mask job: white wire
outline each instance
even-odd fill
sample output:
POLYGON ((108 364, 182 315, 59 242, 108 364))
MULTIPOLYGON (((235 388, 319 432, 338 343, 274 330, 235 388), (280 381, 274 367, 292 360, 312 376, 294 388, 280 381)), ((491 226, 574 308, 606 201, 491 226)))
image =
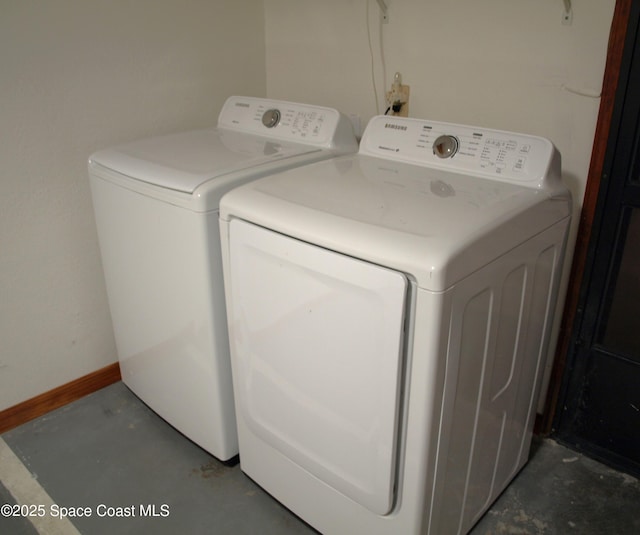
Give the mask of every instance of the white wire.
POLYGON ((384 51, 383 34, 383 28, 384 28, 382 16, 379 19, 379 41, 380 55, 382 71, 383 88, 387 81, 386 76, 386 63, 384 51))
POLYGON ((365 4, 366 6, 366 23, 368 40, 368 44, 370 55, 370 68, 371 80, 373 89, 376 114, 379 114, 378 100, 376 84, 375 80, 374 63, 374 58, 372 45, 371 40, 371 35, 369 15, 369 6, 370 0, 366 0, 365 4))
MULTIPOLYGON (((375 61, 371 35, 371 29, 369 8, 370 0, 366 0, 366 19, 368 43, 370 55, 371 73, 371 79, 375 102, 375 106, 376 114, 380 114, 380 102, 378 96, 375 73, 375 61)), ((382 74, 383 80, 386 80, 386 68, 384 55, 382 23, 382 17, 379 17, 379 24, 378 33, 379 39, 380 59, 382 70, 382 74)))

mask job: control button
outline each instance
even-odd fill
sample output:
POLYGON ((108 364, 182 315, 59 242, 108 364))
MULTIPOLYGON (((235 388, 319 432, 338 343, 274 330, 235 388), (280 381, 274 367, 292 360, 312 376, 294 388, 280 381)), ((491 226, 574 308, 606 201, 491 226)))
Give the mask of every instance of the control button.
POLYGON ((269 109, 263 114, 262 118, 262 122, 264 126, 268 128, 272 128, 276 126, 279 122, 281 117, 280 111, 276 109, 269 109))
POLYGON ((522 156, 517 158, 516 159, 513 166, 513 170, 518 172, 524 170, 526 162, 526 157, 522 156))
POLYGON ((433 144, 433 153, 440 158, 450 158, 454 156, 458 150, 459 144, 458 140, 456 137, 449 135, 442 135, 437 138, 433 144))

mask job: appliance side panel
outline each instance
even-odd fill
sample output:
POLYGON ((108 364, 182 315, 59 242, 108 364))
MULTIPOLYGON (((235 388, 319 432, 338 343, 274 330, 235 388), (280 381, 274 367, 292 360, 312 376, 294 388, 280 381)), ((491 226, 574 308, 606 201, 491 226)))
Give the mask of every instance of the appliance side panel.
POLYGON ((466 533, 504 489, 526 462, 531 440, 536 397, 538 393, 549 336, 559 264, 567 223, 563 220, 462 281, 453 288, 450 335, 446 367, 442 420, 437 460, 431 523, 431 533, 466 533))
POLYGON ((439 528, 435 533, 456 533, 468 491, 468 476, 475 444, 477 428, 487 362, 490 358, 491 345, 490 334, 494 292, 490 285, 483 285, 474 295, 469 295, 465 303, 458 302, 458 307, 453 309, 452 333, 458 340, 456 355, 449 355, 453 362, 448 362, 448 370, 451 374, 446 380, 445 395, 451 395, 452 399, 445 400, 451 411, 443 422, 447 434, 446 439, 448 446, 441 450, 444 477, 441 489, 442 495, 441 506, 434 510, 439 517, 439 528))

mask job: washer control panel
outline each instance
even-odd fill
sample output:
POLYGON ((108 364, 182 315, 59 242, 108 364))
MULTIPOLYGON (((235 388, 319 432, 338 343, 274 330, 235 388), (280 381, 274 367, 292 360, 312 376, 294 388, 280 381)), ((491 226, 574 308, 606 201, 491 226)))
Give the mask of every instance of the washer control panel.
POLYGON ((288 141, 324 145, 330 143, 334 136, 340 120, 340 113, 334 109, 310 105, 250 97, 230 97, 226 102, 221 111, 218 120, 218 127, 227 128, 249 133, 268 136, 273 139, 290 140, 288 141))
POLYGON ((446 123, 409 118, 378 116, 370 121, 361 140, 359 153, 426 166, 442 168, 455 172, 488 176, 505 181, 525 183, 530 182, 539 183, 548 171, 555 149, 550 141, 540 137, 446 123))

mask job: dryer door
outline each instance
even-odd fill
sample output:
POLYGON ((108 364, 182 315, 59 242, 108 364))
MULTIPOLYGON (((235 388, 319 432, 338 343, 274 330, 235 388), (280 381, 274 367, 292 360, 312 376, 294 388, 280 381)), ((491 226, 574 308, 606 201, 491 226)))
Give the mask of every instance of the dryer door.
POLYGON ((378 514, 387 514, 393 506, 405 303, 408 282, 403 274, 299 241, 239 220, 230 223, 230 281, 232 352, 235 392, 239 414, 249 430, 247 439, 274 447, 295 463, 338 491, 378 514))

